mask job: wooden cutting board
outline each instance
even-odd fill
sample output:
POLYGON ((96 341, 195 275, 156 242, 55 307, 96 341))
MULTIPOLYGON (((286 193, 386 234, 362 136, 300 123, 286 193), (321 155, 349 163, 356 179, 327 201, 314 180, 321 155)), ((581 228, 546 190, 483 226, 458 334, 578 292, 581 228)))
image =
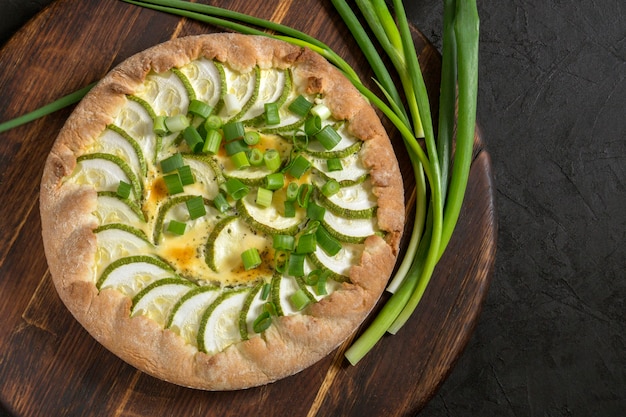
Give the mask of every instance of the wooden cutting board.
MULTIPOLYGON (((0 388, 1 405, 16 417, 41 415, 54 416, 200 416, 406 416, 416 414, 436 391, 450 371, 471 336, 488 288, 495 257, 496 222, 490 158, 478 133, 475 142, 475 157, 460 223, 417 311, 404 329, 394 336, 387 336, 354 368, 343 357, 344 346, 302 373, 266 386, 237 392, 204 392, 178 387, 147 376, 122 362, 94 341, 65 309, 52 286, 41 243, 38 199, 39 181, 46 156, 71 107, 0 135, 0 388)), ((101 78, 113 66, 134 53, 173 37, 217 31, 215 27, 144 9, 113 0, 58 0, 17 33, 0 52, 0 121, 7 120, 41 106, 101 78)), ((368 67, 329 1, 309 0, 219 0, 211 3, 284 23, 324 40, 356 68, 368 67)), ((435 109, 441 58, 417 30, 414 37, 435 109)), ((409 163, 398 134, 390 130, 405 177, 408 215, 412 213, 414 188, 409 163)), ((360 74, 368 81, 372 75, 364 70, 360 74)))

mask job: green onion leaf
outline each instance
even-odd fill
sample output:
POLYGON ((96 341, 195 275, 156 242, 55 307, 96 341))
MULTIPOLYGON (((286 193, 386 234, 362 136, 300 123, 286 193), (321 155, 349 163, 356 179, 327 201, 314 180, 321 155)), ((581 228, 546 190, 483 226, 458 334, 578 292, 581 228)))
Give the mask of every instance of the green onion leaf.
POLYGON ((245 136, 245 129, 243 123, 239 121, 229 122, 222 126, 225 141, 231 141, 241 139, 245 136))
POLYGON ((313 189, 313 185, 306 183, 304 183, 300 185, 298 192, 297 201, 300 207, 305 208, 307 208, 309 204, 310 197, 312 193, 313 189))
POLYGON ((204 200, 201 196, 197 196, 190 199, 185 202, 189 213, 190 219, 193 220, 203 216, 206 214, 206 209, 204 205, 204 200))
POLYGON ((170 220, 169 224, 168 222, 167 232, 174 234, 179 236, 184 234, 186 229, 186 223, 175 220, 170 220))
POLYGON ((178 194, 183 192, 184 190, 180 177, 178 173, 172 173, 174 174, 169 174, 163 177, 165 184, 169 194, 172 195, 178 194))
POLYGON ((184 165, 184 161, 181 153, 176 153, 171 156, 165 159, 160 162, 161 170, 164 173, 169 173, 175 171, 184 165))
POLYGON ((265 311, 263 311, 253 322, 253 331, 256 333, 261 333, 269 328, 272 322, 272 320, 269 312, 265 311))
POLYGON ((333 237, 324 227, 320 225, 315 232, 317 240, 318 245, 330 256, 335 256, 340 251, 342 247, 340 242, 333 237))
POLYGON ((265 116, 265 120, 267 125, 275 125, 280 123, 279 107, 277 103, 264 103, 265 116))
POLYGON ((221 146, 222 136, 218 130, 212 128, 207 130, 207 132, 202 151, 206 153, 214 154, 218 153, 220 146, 221 146))
POLYGON ((297 244, 295 254, 305 254, 314 252, 316 248, 317 244, 316 235, 313 233, 308 233, 300 236, 297 244))
POLYGON ((257 189, 256 204, 260 206, 266 208, 272 205, 273 192, 272 191, 262 187, 258 187, 257 189))
POLYGON ((330 125, 326 125, 323 129, 314 136, 322 145, 326 150, 331 150, 341 141, 341 137, 334 128, 330 125))
POLYGON ((241 139, 239 140, 235 140, 225 143, 225 148, 227 156, 231 156, 237 153, 242 152, 247 153, 249 149, 245 142, 241 139))
POLYGON ((308 136, 314 136, 319 133, 322 129, 322 121, 320 117, 318 116, 313 116, 306 119, 304 127, 305 134, 308 136))
POLYGON ((271 284, 269 283, 265 283, 262 287, 260 296, 261 300, 267 300, 270 294, 271 288, 271 284))
POLYGON ((272 173, 266 176, 264 180, 264 184, 266 189, 272 190, 276 190, 284 188, 284 174, 280 172, 275 172, 277 173, 272 173))
POLYGON ((213 129, 219 129, 222 127, 223 123, 222 119, 217 115, 216 115, 211 114, 206 120, 204 124, 204 126, 207 131, 213 129))
POLYGON ((248 153, 248 159, 251 165, 251 166, 258 167, 264 164, 264 154, 260 149, 256 148, 252 148, 248 153))
POLYGON ((278 234, 273 236, 273 248, 277 250, 286 251, 293 251, 295 247, 295 237, 290 235, 278 234))
POLYGON ((300 94, 288 107, 288 110, 297 115, 302 117, 306 116, 313 105, 310 101, 300 94))
POLYGON ((300 179, 311 167, 311 163, 304 157, 302 155, 298 155, 293 161, 289 169, 288 173, 294 177, 300 179))
POLYGON ((326 160, 327 164, 327 170, 330 172, 339 171, 343 170, 343 166, 340 158, 330 158, 326 160))
POLYGON ((294 218, 296 213, 296 209, 295 202, 293 201, 287 200, 285 201, 284 202, 284 217, 289 218, 294 218))
POLYGON ((201 136, 196 128, 192 125, 185 127, 183 133, 183 137, 185 141, 191 150, 195 153, 199 152, 202 150, 204 143, 201 136))
POLYGON ((271 171, 276 171, 280 166, 281 162, 280 155, 278 151, 274 149, 269 149, 265 152, 264 157, 265 167, 271 171))
POLYGON ((206 103, 197 99, 193 99, 190 103, 188 108, 188 112, 203 119, 208 118, 211 114, 213 110, 213 107, 206 103))
POLYGON ((257 249, 253 247, 246 250, 242 252, 241 257, 245 270, 247 271, 251 269, 257 268, 262 262, 260 255, 257 249))
POLYGON ((216 208, 216 209, 222 213, 224 213, 230 209, 230 206, 226 198, 222 193, 218 193, 213 200, 213 203, 216 208))
POLYGON ((332 179, 330 179, 322 186, 321 191, 324 196, 329 197, 337 193, 340 189, 340 185, 336 180, 332 179))
POLYGON ((131 192, 131 188, 132 188, 130 184, 124 181, 120 181, 116 191, 116 195, 123 199, 125 199, 129 198, 131 192))
POLYGON ((255 131, 248 131, 244 134, 243 138, 246 144, 250 146, 253 146, 259 143, 261 138, 260 133, 259 133, 255 131))
POLYGON ((295 182, 290 182, 287 187, 286 192, 286 197, 287 201, 296 201, 299 192, 300 186, 295 182))
POLYGON ((302 310, 311 303, 310 299, 304 291, 304 290, 300 289, 290 296, 290 300, 293 305, 295 309, 299 311, 302 310))
POLYGON ((239 151, 239 152, 232 154, 230 157, 236 169, 242 169, 248 167, 252 166, 251 165, 248 159, 247 154, 245 151, 239 151))
POLYGON ((165 122, 166 116, 158 116, 154 119, 153 124, 153 132, 158 136, 165 136, 169 133, 167 127, 165 126, 165 122))
POLYGON ((304 267, 305 255, 301 254, 291 253, 289 256, 287 271, 288 275, 298 277, 304 276, 304 267))
POLYGON ((319 221, 323 220, 326 210, 326 208, 317 204, 313 201, 309 201, 307 208, 306 207, 307 213, 307 217, 312 220, 319 221))
POLYGON ((249 193, 250 189, 246 185, 236 178, 229 178, 224 184, 225 189, 228 195, 230 195, 234 200, 238 200, 242 198, 249 193))
POLYGON ((195 180, 190 166, 188 165, 184 165, 178 168, 178 173, 180 177, 181 182, 183 186, 188 185, 194 184, 195 180))

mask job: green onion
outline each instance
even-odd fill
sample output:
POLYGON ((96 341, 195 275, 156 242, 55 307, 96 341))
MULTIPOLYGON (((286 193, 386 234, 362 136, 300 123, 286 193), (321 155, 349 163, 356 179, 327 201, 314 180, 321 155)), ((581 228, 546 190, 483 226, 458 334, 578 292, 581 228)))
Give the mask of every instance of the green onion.
POLYGON ((180 177, 181 182, 183 186, 188 185, 194 184, 195 180, 190 166, 188 165, 184 165, 178 168, 178 173, 180 177))
POLYGON ((330 158, 326 160, 327 164, 327 170, 330 172, 343 170, 343 166, 340 158, 330 158))
POLYGON ((300 207, 305 208, 307 208, 309 204, 310 197, 313 191, 313 187, 312 185, 307 183, 304 183, 300 185, 298 192, 297 201, 300 207))
POLYGON ((262 287, 260 296, 261 300, 267 300, 270 294, 271 288, 271 284, 269 283, 265 283, 262 287))
POLYGON ((276 190, 284 188, 284 174, 280 172, 276 172, 270 174, 265 177, 264 182, 265 188, 272 190, 276 190))
POLYGON ((242 169, 251 166, 246 153, 245 151, 239 151, 239 152, 232 154, 230 157, 236 169, 242 169))
POLYGON ((221 146, 222 136, 218 130, 212 128, 207 130, 207 132, 202 151, 206 153, 214 154, 218 153, 220 146, 221 146))
POLYGON ((164 173, 169 173, 175 171, 184 165, 184 161, 181 153, 176 153, 165 159, 160 162, 161 170, 164 173))
POLYGON ((221 212, 222 213, 224 213, 230 209, 230 206, 226 198, 222 193, 218 193, 215 197, 213 201, 213 203, 217 210, 221 212))
POLYGON ((253 322, 253 331, 256 333, 261 333, 269 328, 272 322, 272 320, 269 312, 265 311, 263 311, 253 322))
POLYGON ((219 129, 222 127, 223 123, 222 119, 217 115, 216 115, 211 114, 206 120, 204 124, 204 126, 207 131, 213 129, 219 129))
POLYGON ((336 180, 332 179, 330 179, 322 186, 321 191, 324 196, 329 197, 337 193, 340 189, 340 185, 336 180))
POLYGON ((297 115, 302 117, 306 116, 313 105, 310 101, 303 96, 299 94, 291 103, 288 107, 288 110, 297 115))
POLYGON ((225 140, 230 141, 243 138, 245 134, 245 129, 243 123, 239 121, 229 122, 223 125, 222 128, 225 140))
POLYGON ((319 141, 326 150, 331 150, 341 141, 341 137, 334 128, 330 125, 326 125, 321 131, 315 134, 315 138, 319 141))
POLYGON ((288 173, 294 177, 300 179, 311 167, 311 163, 304 157, 302 155, 298 155, 293 161, 289 169, 288 173))
POLYGON ((315 233, 307 233, 300 236, 297 243, 295 254, 305 254, 314 252, 316 248, 317 242, 315 233))
POLYGON ((297 182, 290 182, 287 187, 286 192, 286 199, 289 201, 294 201, 297 199, 300 187, 297 182))
POLYGON ((190 103, 188 108, 188 112, 203 119, 208 118, 211 114, 213 110, 213 107, 202 101, 196 99, 192 99, 190 103))
POLYGON ((274 149, 268 149, 264 154, 264 159, 265 165, 269 171, 276 171, 280 166, 281 162, 280 155, 278 151, 274 149))
POLYGON ((182 132, 185 128, 189 126, 189 120, 186 116, 182 114, 171 116, 166 117, 164 122, 165 126, 169 132, 182 132))
POLYGON ((279 107, 277 103, 264 103, 265 116, 265 120, 267 125, 276 125, 280 123, 279 107))
POLYGON ((153 123, 153 132, 158 136, 165 136, 169 133, 167 127, 165 126, 165 122, 166 116, 158 116, 154 118, 153 123))
POLYGON ((327 279, 330 274, 330 270, 324 270, 324 272, 319 276, 316 284, 315 285, 315 291, 318 296, 322 296, 327 294, 326 283, 327 283, 327 279))
POLYGON ((318 282, 319 278, 323 271, 322 269, 317 269, 310 271, 303 279, 304 283, 309 286, 315 286, 318 282))
POLYGON ((302 254, 291 253, 289 256, 287 271, 288 275, 298 277, 304 276, 304 262, 306 257, 302 254))
POLYGON ((243 137, 245 143, 250 146, 253 146, 259 143, 261 138, 260 133, 259 133, 255 131, 246 131, 243 137))
POLYGON ((184 190, 183 185, 181 181, 178 173, 172 173, 174 174, 169 174, 163 177, 165 184, 169 194, 172 195, 182 193, 184 190))
POLYGON ((284 217, 289 218, 294 218, 296 213, 296 209, 295 202, 293 201, 287 200, 285 201, 284 202, 284 217))
POLYGON ((200 152, 203 148, 204 142, 201 136, 198 131, 193 125, 189 125, 184 129, 183 133, 183 137, 185 141, 191 150, 195 153, 200 152))
POLYGON ((312 107, 310 111, 312 115, 317 116, 322 120, 324 120, 328 119, 331 115, 330 109, 324 104, 320 103, 312 107))
POLYGON ((206 215, 206 209, 204 205, 204 199, 200 196, 196 196, 191 198, 185 202, 189 213, 190 219, 193 220, 201 217, 206 215))
POLYGON ((226 153, 229 156, 242 152, 247 153, 249 149, 245 142, 241 139, 239 140, 235 140, 225 143, 225 147, 226 153))
POLYGON ((246 185, 236 178, 229 178, 224 184, 225 189, 228 195, 230 195, 234 200, 238 200, 242 198, 249 193, 250 189, 246 185))
POLYGON ((131 184, 128 183, 124 181, 120 181, 115 194, 121 198, 125 199, 129 198, 131 191, 131 184))
POLYGON ((243 264, 245 271, 256 268, 261 265, 262 261, 259 253, 257 249, 253 247, 246 250, 242 252, 241 257, 243 264))
POLYGON ((270 190, 262 187, 258 187, 257 189, 256 204, 262 207, 266 208, 272 205, 273 192, 270 190))
MULTIPOLYGON (((270 301, 268 302, 266 302, 263 306, 264 311, 268 313, 271 316, 276 316, 278 315, 276 307, 274 303, 270 301)), ((265 284, 264 285, 265 288, 265 285, 270 286, 270 284, 265 284)))
POLYGON ((264 164, 264 154, 260 149, 256 148, 252 148, 248 153, 248 159, 251 165, 255 167, 258 167, 264 164))
POLYGON ((324 227, 320 225, 315 232, 318 245, 330 256, 335 256, 340 251, 342 247, 340 242, 333 237, 324 227))
POLYGON ((322 121, 320 117, 318 116, 313 116, 306 119, 304 127, 305 134, 308 136, 313 136, 319 133, 322 129, 322 121))
POLYGON ((290 235, 280 234, 276 234, 278 235, 273 235, 273 248, 277 250, 288 251, 293 251, 295 247, 295 237, 290 235))
POLYGON ((326 210, 324 207, 317 204, 313 201, 309 201, 308 205, 307 206, 307 217, 312 220, 320 221, 323 220, 326 210))
POLYGON ((299 311, 303 309, 311 303, 310 299, 304 291, 304 290, 300 289, 290 296, 290 300, 293 305, 295 309, 299 311))
POLYGON ((167 232, 177 235, 182 235, 185 233, 186 227, 186 223, 174 220, 170 220, 169 224, 168 222, 167 232))

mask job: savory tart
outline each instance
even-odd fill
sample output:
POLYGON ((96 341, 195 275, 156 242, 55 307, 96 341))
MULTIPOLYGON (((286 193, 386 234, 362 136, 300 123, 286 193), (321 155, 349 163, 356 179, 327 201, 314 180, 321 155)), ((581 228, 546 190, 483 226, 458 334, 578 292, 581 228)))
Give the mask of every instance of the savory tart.
POLYGON ((175 39, 134 55, 109 72, 76 107, 58 136, 45 165, 40 195, 44 248, 54 284, 64 304, 93 337, 120 358, 144 372, 179 385, 209 390, 232 390, 265 384, 298 372, 324 357, 352 334, 375 305, 393 269, 404 224, 404 209, 402 180, 392 146, 374 110, 343 75, 316 53, 274 39, 233 34, 213 34, 175 39))

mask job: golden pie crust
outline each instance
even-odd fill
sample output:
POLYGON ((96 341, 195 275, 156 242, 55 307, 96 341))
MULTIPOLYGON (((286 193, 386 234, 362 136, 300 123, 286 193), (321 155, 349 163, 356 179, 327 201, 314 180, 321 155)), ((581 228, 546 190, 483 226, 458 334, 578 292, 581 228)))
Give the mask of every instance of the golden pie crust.
POLYGON ((296 373, 323 358, 355 332, 379 298, 394 267, 404 223, 403 185, 396 158, 388 137, 373 109, 344 76, 319 55, 309 50, 269 38, 223 33, 180 38, 150 48, 127 59, 107 74, 80 103, 69 117, 52 148, 44 168, 40 195, 43 243, 53 281, 61 299, 73 315, 95 339, 120 358, 142 371, 178 385, 208 390, 230 390, 262 385, 296 373), (77 159, 113 119, 117 109, 124 104, 126 95, 134 93, 151 71, 158 73, 182 66, 199 57, 214 59, 242 72, 249 71, 256 66, 263 68, 289 68, 305 83, 307 92, 323 94, 334 118, 346 121, 352 134, 364 141, 363 164, 370 169, 373 192, 378 198, 377 220, 379 228, 386 232, 384 238, 374 235, 367 238, 360 263, 350 270, 349 280, 341 288, 319 302, 309 305, 303 313, 280 317, 261 335, 230 346, 222 352, 212 355, 201 352, 178 335, 144 316, 130 317, 131 299, 114 289, 98 290, 93 280, 96 246, 96 238, 93 231, 98 225, 93 215, 97 202, 97 195, 93 187, 71 184, 64 181, 76 167, 77 159))

